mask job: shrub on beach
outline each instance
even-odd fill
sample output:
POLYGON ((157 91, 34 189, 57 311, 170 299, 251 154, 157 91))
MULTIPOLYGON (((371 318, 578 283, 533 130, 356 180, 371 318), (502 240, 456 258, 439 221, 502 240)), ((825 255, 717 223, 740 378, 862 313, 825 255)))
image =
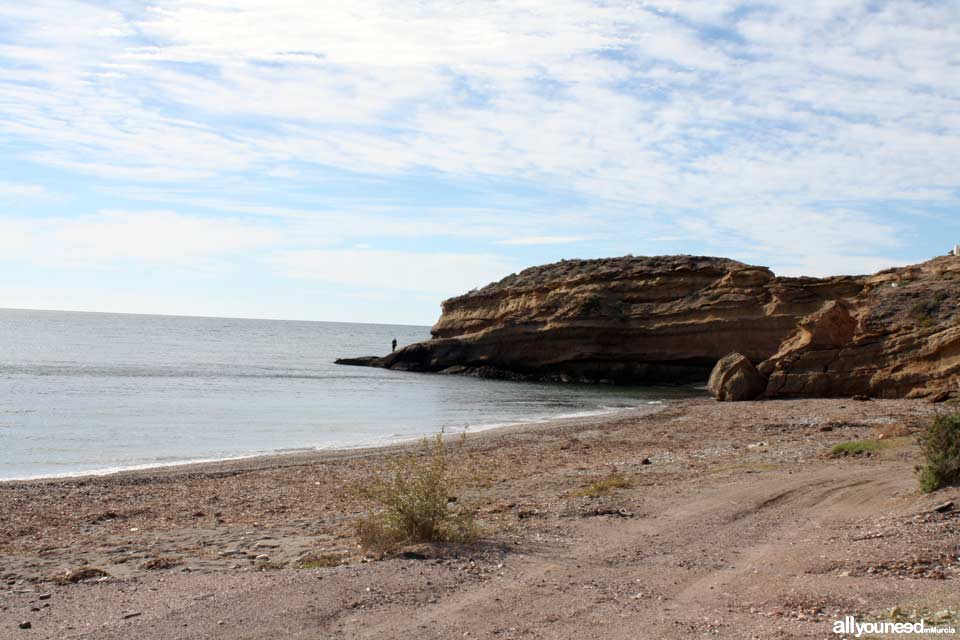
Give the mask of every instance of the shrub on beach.
POLYGON ((629 488, 631 485, 628 479, 618 473, 614 472, 604 478, 593 483, 576 494, 579 497, 585 497, 596 498, 610 493, 615 490, 629 488))
POLYGON ((833 446, 831 450, 831 456, 836 458, 854 456, 868 456, 879 451, 886 446, 885 442, 873 440, 859 440, 840 443, 833 446))
POLYGON ((919 441, 923 462, 917 469, 921 491, 927 493, 932 492, 946 485, 960 481, 960 413, 938 415, 920 436, 919 441))
MULTIPOLYGON (((406 544, 428 542, 469 542, 477 537, 472 513, 450 498, 453 484, 450 474, 447 448, 441 433, 432 440, 424 439, 421 454, 409 453, 390 459, 387 474, 357 488, 360 495, 380 507, 380 511, 361 519, 356 528, 361 546, 369 551, 388 552, 406 544)), ((463 439, 456 451, 462 451, 463 439)))

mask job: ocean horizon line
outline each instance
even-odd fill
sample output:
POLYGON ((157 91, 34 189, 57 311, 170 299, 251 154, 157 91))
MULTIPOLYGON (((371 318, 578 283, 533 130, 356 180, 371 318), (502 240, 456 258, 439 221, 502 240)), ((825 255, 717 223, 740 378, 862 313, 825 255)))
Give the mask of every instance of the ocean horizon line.
POLYGON ((130 312, 112 311, 103 311, 64 309, 13 307, 0 307, 0 311, 10 311, 48 313, 69 313, 95 315, 178 318, 221 320, 258 321, 299 323, 344 324, 355 324, 377 326, 412 327, 431 327, 433 323, 416 324, 410 323, 377 322, 345 320, 313 320, 267 317, 198 315, 167 313, 130 312))

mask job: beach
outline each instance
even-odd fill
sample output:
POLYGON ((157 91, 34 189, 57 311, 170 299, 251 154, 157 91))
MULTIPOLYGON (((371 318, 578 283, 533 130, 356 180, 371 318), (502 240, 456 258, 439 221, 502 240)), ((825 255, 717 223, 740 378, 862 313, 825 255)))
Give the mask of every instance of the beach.
POLYGON ((917 455, 915 436, 937 409, 923 401, 824 399, 730 403, 688 398, 607 415, 496 429, 467 436, 461 451, 450 442, 462 490, 453 499, 476 510, 481 537, 470 545, 420 545, 381 557, 358 549, 354 526, 369 507, 354 489, 385 470, 388 457, 418 445, 292 454, 74 478, 0 483, 0 636, 47 638, 454 638, 635 638, 639 637, 822 638, 847 614, 863 619, 928 611, 950 616, 957 609, 959 511, 941 505, 960 497, 956 487, 920 495, 913 470, 917 455), (883 443, 871 455, 834 458, 829 452, 837 443, 864 439, 883 443), (627 485, 592 497, 584 489, 616 473, 627 485))
POLYGON ((786 2, 585 0, 505 2, 51 0, 0 3, 0 274, 0 640, 838 640, 960 635, 960 106, 960 3, 916 0, 786 2))

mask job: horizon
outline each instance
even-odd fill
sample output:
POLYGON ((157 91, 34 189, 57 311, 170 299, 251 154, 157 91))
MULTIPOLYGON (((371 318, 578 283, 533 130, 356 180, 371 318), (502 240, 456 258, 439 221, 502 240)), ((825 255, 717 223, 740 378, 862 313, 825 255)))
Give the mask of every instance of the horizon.
POLYGON ((780 276, 867 274, 940 256, 960 240, 960 36, 960 5, 905 1, 772 2, 698 1, 511 3, 459 6, 430 2, 409 6, 370 0, 346 3, 154 0, 46 1, 0 7, 0 138, 5 149, 0 180, 0 308, 428 326, 440 316, 440 302, 534 265, 624 255, 717 255, 768 267, 780 276))
POLYGON ((66 309, 42 309, 15 307, 0 307, 0 312, 8 311, 21 312, 105 315, 134 316, 218 320, 255 321, 303 323, 340 324, 358 324, 376 326, 383 326, 429 328, 433 325, 426 325, 395 323, 342 321, 315 319, 300 319, 265 317, 210 316, 200 315, 188 315, 157 313, 145 313, 114 311, 97 311, 66 309))
MULTIPOLYGON (((428 323, 379 322, 355 320, 331 320, 319 318, 294 318, 183 314, 156 312, 109 311, 97 310, 44 308, 12 307, 0 305, 0 311, 22 311, 52 313, 74 313, 116 315, 149 316, 184 318, 288 322, 310 322, 336 324, 362 324, 379 326, 432 327, 440 317, 440 310, 436 319, 428 323)), ((555 262, 525 267, 521 270, 569 261, 617 259, 632 257, 638 258, 651 257, 669 257, 674 256, 719 259, 727 259, 722 256, 694 256, 690 254, 675 254, 655 256, 636 256, 628 254, 623 256, 610 256, 586 259, 582 258, 562 258, 555 262)), ((836 277, 867 277, 884 270, 884 268, 872 273, 838 273, 822 276, 823 278, 836 277)), ((480 289, 488 285, 497 284, 499 280, 476 286, 480 289)), ((805 277, 803 276, 782 276, 771 269, 775 277, 805 277)), ((764 265, 748 265, 752 267, 769 268, 764 265)), ((453 296, 453 298, 470 292, 464 291, 453 296)), ((932 256, 929 260, 943 256, 932 256)), ((438 306, 447 299, 437 302, 438 306)))

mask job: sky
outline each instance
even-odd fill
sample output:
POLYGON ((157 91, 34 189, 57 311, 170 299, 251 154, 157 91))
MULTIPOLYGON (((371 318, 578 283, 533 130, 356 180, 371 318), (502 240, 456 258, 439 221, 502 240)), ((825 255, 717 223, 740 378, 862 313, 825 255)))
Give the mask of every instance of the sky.
POLYGON ((867 273, 944 254, 960 237, 960 2, 827 0, 480 1, 312 0, 35 0, 0 3, 0 307, 421 324, 436 321, 442 300, 531 266, 566 258, 671 254, 720 255, 770 267, 781 276, 867 273))

